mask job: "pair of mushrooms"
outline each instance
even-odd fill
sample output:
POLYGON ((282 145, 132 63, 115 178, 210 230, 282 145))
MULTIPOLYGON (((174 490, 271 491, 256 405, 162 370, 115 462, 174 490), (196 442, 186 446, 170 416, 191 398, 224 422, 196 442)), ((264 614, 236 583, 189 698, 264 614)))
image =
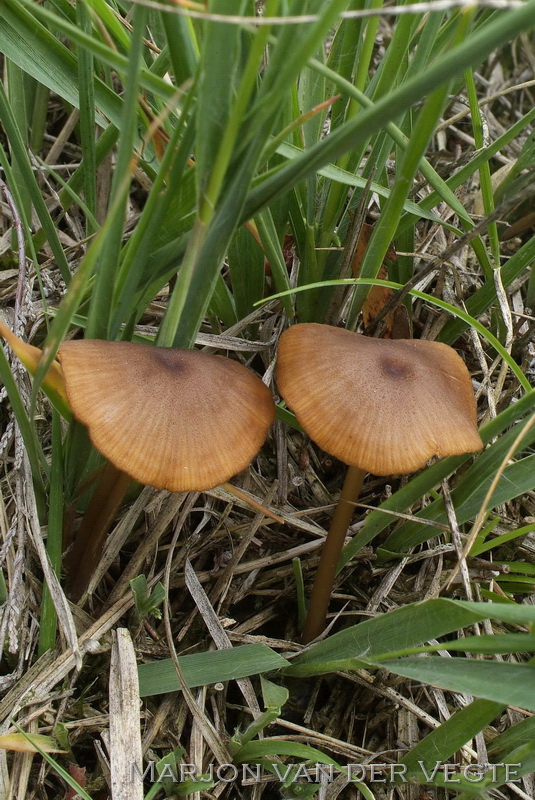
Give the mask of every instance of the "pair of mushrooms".
MULTIPOLYGON (((429 341, 373 339, 331 326, 310 323, 294 325, 282 335, 278 348, 277 383, 281 393, 304 429, 320 447, 349 465, 347 475, 321 557, 303 638, 307 643, 323 631, 337 563, 358 494, 366 471, 378 475, 405 474, 421 468, 433 455, 445 456, 477 451, 483 446, 477 431, 476 408, 469 374, 461 358, 449 346, 429 341)), ((78 340, 63 343, 58 352, 68 401, 76 418, 87 426, 93 444, 118 470, 140 482, 172 491, 203 491, 221 484, 248 466, 261 447, 275 416, 274 402, 267 387, 251 371, 234 361, 198 351, 153 347, 136 343, 78 340)), ((0 325, 0 335, 13 342, 0 325)))

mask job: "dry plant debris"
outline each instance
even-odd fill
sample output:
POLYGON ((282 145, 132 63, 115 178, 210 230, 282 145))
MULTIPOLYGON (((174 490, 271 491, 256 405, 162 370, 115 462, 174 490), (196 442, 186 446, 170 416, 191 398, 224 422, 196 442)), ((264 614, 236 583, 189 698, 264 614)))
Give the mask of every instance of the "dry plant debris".
MULTIPOLYGON (((143 572, 151 588, 168 575, 168 619, 179 654, 261 641, 287 657, 299 650, 293 558, 300 557, 306 584, 316 569, 318 549, 342 480, 343 466, 311 444, 300 432, 278 423, 257 461, 239 478, 242 489, 283 517, 285 526, 269 521, 220 487, 203 494, 174 495, 146 487, 118 516, 90 588, 92 601, 87 609, 70 607, 47 565, 36 512, 37 500, 19 430, 2 388, 0 507, 1 556, 8 587, 0 618, 4 659, 0 707, 1 732, 12 731, 11 721, 40 734, 60 733, 71 746, 72 774, 93 798, 105 798, 119 777, 113 767, 127 748, 140 748, 146 758, 156 759, 180 746, 186 763, 210 763, 215 757, 208 743, 215 734, 221 760, 236 729, 245 727, 260 713, 256 678, 192 690, 195 716, 183 692, 147 699, 139 710, 135 703, 134 652, 139 663, 170 656, 164 621, 154 616, 138 619, 128 581, 143 572), (37 657, 40 606, 44 575, 62 613, 57 650, 37 657)), ((281 740, 303 743, 350 761, 395 761, 471 698, 379 672, 358 669, 302 682, 268 732, 281 740)), ((337 577, 331 624, 350 624, 437 595, 454 564, 452 547, 445 545, 439 524, 434 538, 395 564, 377 562, 375 548, 365 547, 337 577)), ((22 274, 9 253, 16 221, 4 197, 0 225, 0 294, 2 319, 38 345, 45 335, 45 309, 35 273, 22 274)), ((426 265, 454 244, 455 234, 425 219, 417 226, 416 262, 422 275, 419 287, 460 307, 481 284, 467 247, 453 253, 447 263, 426 274, 426 265)), ((272 303, 220 333, 208 321, 197 337, 198 345, 217 352, 229 351, 243 364, 253 359, 257 371, 272 375, 276 340, 285 323, 281 308, 272 303), (254 342, 240 335, 251 324, 256 330, 254 342)), ((514 51, 514 63, 506 80, 496 60, 480 78, 489 95, 482 100, 482 113, 490 138, 496 138, 535 101, 523 62, 514 51)), ((489 360, 476 331, 457 342, 477 387, 480 422, 492 418, 517 396, 517 384, 500 359, 489 360)), ((0 781, 13 798, 72 798, 54 769, 40 759, 0 751, 0 781)), ((523 306, 523 278, 499 293, 504 324, 509 327, 508 346, 529 377, 534 375, 533 310, 523 306)), ((462 124, 467 108, 457 101, 450 106, 431 159, 444 177, 473 154, 474 141, 462 124)), ((78 116, 52 101, 47 161, 66 171, 76 168, 81 153, 72 134, 78 116)), ((86 247, 84 222, 76 209, 62 217, 59 231, 73 273, 86 247)), ((509 707, 459 757, 485 761, 493 738, 528 713, 509 707)), ((535 494, 530 492, 502 507, 498 532, 504 534, 535 521, 535 494)), ((42 282, 48 306, 58 306, 66 287, 48 249, 40 253, 42 282)), ((447 321, 447 314, 416 300, 412 320, 421 338, 434 339, 447 321)), ((398 478, 370 478, 361 498, 363 508, 376 507, 401 484, 398 478)), ((476 591, 500 569, 488 560, 468 559, 464 576, 476 591)), ((35 411, 38 432, 47 455, 52 444, 49 403, 39 395, 35 411)), ((157 330, 169 296, 164 292, 145 312, 136 331, 143 333, 157 330)), ((449 798, 442 790, 427 794, 416 786, 392 793, 376 785, 375 798, 449 798)), ((496 798, 526 798, 535 796, 534 777, 527 776, 520 785, 493 793, 496 798)), ((129 230, 133 230, 146 195, 142 182, 134 182, 129 203, 129 230)), ((57 188, 43 170, 41 177, 43 196, 50 210, 58 209, 57 188)), ((32 392, 27 377, 14 360, 13 375, 28 409, 32 392)), ((273 783, 267 779, 240 795, 271 800, 273 783)), ((324 788, 323 798, 358 797, 356 791, 335 783, 324 788)), ((519 245, 532 212, 523 207, 509 249, 519 245)), ((523 539, 517 559, 535 564, 534 534, 523 539)), ((237 796, 232 785, 219 784, 202 795, 223 799, 237 796)), ((478 186, 462 187, 459 198, 468 209, 478 202, 478 186)), ((517 155, 515 142, 497 156, 505 165, 517 155)), ((106 168, 98 176, 99 193, 108 191, 106 168)), ((456 596, 465 597, 466 581, 452 587, 456 596)), ((381 22, 381 36, 389 37, 388 23, 381 22)), ((352 534, 362 526, 356 515, 352 534)))

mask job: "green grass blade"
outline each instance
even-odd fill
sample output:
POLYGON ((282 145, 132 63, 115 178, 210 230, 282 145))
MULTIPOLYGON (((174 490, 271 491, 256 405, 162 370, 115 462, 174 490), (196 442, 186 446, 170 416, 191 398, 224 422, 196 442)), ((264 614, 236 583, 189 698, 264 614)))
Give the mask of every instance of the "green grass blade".
MULTIPOLYGON (((236 679, 279 669, 288 665, 287 661, 264 644, 250 644, 222 650, 179 656, 179 660, 187 685, 191 688, 236 679)), ((138 669, 140 692, 140 697, 177 691, 180 687, 172 659, 165 659, 159 661, 140 665, 138 669)))
POLYGON ((323 752, 307 744, 303 744, 296 742, 265 739, 250 742, 237 750, 234 756, 235 761, 239 763, 253 763, 257 760, 271 756, 287 755, 315 763, 324 764, 331 764, 338 767, 337 763, 323 752))
MULTIPOLYGON (((37 6, 30 0, 7 0, 1 12, 8 24, 0 29, 0 45, 9 49, 11 59, 29 73, 77 107, 78 99, 76 57, 49 32, 46 25, 58 31, 80 47, 84 47, 97 59, 124 76, 128 70, 128 58, 79 29, 73 24, 42 6, 37 6), (36 51, 24 41, 24 34, 31 34, 36 51)), ((101 79, 95 78, 96 105, 115 125, 120 126, 121 112, 121 99, 101 79)), ((140 82, 143 87, 164 101, 170 100, 176 90, 164 80, 147 69, 141 69, 140 82)), ((101 117, 98 124, 106 124, 101 117)))
MULTIPOLYGON (((473 654, 493 655, 500 654, 511 654, 521 652, 530 653, 535 651, 535 635, 527 633, 507 634, 484 634, 473 636, 467 636, 457 640, 428 645, 407 648, 386 654, 385 658, 397 658, 407 655, 417 655, 427 653, 434 653, 446 650, 453 652, 459 652, 473 654)), ((380 654, 373 658, 378 661, 382 658, 380 654)))
MULTIPOLYGON (((252 41, 247 61, 248 70, 243 75, 231 106, 228 110, 228 120, 207 186, 201 185, 201 202, 173 293, 165 316, 159 331, 158 342, 163 345, 191 347, 202 322, 219 279, 219 271, 233 234, 236 228, 246 192, 251 182, 259 155, 269 134, 269 129, 260 137, 252 142, 246 154, 234 170, 230 165, 233 144, 237 140, 241 122, 256 79, 256 69, 261 60, 267 31, 259 30, 252 41), (228 185, 223 188, 227 167, 229 167, 228 185), (183 312, 187 305, 188 310, 187 319, 183 312)), ((266 8, 271 9, 273 1, 266 8)))
MULTIPOLYGON (((475 226, 470 216, 452 189, 460 184, 450 187, 450 181, 454 180, 458 173, 446 182, 437 173, 427 159, 422 157, 418 169, 433 188, 432 194, 434 202, 429 202, 429 195, 416 206, 421 211, 431 209, 441 200, 447 203, 456 213, 465 231, 475 226)), ((312 66, 317 70, 327 74, 331 74, 333 81, 342 92, 346 93, 365 108, 370 109, 374 107, 373 103, 365 94, 354 87, 348 82, 330 71, 317 61, 312 61, 312 66)), ((405 151, 408 145, 408 137, 392 122, 387 122, 384 127, 389 136, 401 150, 405 151)), ((491 269, 485 248, 480 239, 476 239, 472 244, 484 272, 489 274, 491 269)), ((367 178, 351 176, 360 183, 352 184, 365 187, 367 178)), ((408 220, 402 221, 398 227, 399 232, 403 232, 408 224, 408 220)), ((390 147, 387 139, 384 145, 389 153, 390 147)), ((375 165, 375 160, 370 156, 369 163, 375 165)), ((373 182, 372 184, 373 191, 377 191, 373 182)), ((321 174, 325 174, 325 170, 320 170, 321 174)), ((498 152, 493 147, 491 152, 498 152)), ((410 211, 408 205, 404 209, 410 211)), ((382 196, 389 196, 389 192, 382 196)))
POLYGON ((112 340, 118 336, 121 324, 127 321, 132 315, 137 304, 137 296, 148 274, 153 275, 153 269, 147 269, 147 265, 166 224, 167 212, 171 211, 176 221, 187 213, 182 206, 175 203, 174 187, 183 186, 187 177, 186 173, 192 138, 188 131, 184 132, 189 116, 185 107, 180 123, 174 129, 136 227, 130 239, 121 252, 121 261, 115 282, 115 292, 113 302, 113 315, 109 333, 112 340))
MULTIPOLYGON (((30 163, 23 139, 11 111, 9 103, 2 86, 0 86, 0 116, 4 130, 9 141, 13 160, 17 163, 20 174, 24 181, 26 190, 30 197, 43 229, 54 255, 64 281, 68 284, 71 278, 71 274, 55 227, 43 198, 30 163)), ((21 208, 21 214, 24 209, 24 204, 21 208)))
MULTIPOLYGON (((29 100, 27 94, 29 79, 17 65, 8 59, 6 66, 7 99, 11 110, 14 125, 18 131, 25 148, 28 143, 28 123, 27 108, 29 100)), ((13 175, 18 191, 18 195, 22 201, 21 211, 23 210, 26 219, 31 219, 31 197, 25 189, 24 175, 24 166, 19 163, 19 159, 15 158, 12 165, 13 175)))
POLYGON ((400 763, 406 765, 409 772, 423 777, 421 771, 422 764, 429 769, 434 767, 437 762, 445 761, 494 720, 504 708, 503 704, 487 700, 475 700, 466 707, 459 710, 437 728, 432 731, 405 755, 401 758, 400 763))
POLYGON ((142 60, 147 13, 146 7, 137 5, 134 9, 132 38, 124 99, 124 104, 120 130, 119 146, 110 195, 110 203, 114 205, 115 209, 103 246, 106 257, 99 260, 94 287, 91 296, 86 333, 88 338, 108 338, 112 309, 114 288, 122 243, 127 198, 132 172, 131 165, 135 141, 137 137, 139 76, 142 60))
POLYGON ((89 794, 71 777, 70 773, 59 764, 51 755, 40 748, 39 745, 34 737, 28 736, 13 720, 13 724, 18 731, 34 746, 36 750, 50 766, 65 782, 69 786, 84 800, 93 800, 89 794))
POLYGON ((48 88, 39 83, 35 87, 35 92, 30 125, 31 126, 30 139, 29 145, 32 152, 37 153, 42 151, 50 99, 50 93, 48 88))
MULTIPOLYGON (((83 48, 79 48, 78 57, 80 108, 80 135, 82 147, 82 157, 84 180, 84 191, 85 201, 92 216, 96 216, 96 176, 97 166, 95 146, 95 102, 93 73, 94 65, 91 53, 83 48)), ((77 24, 86 33, 91 33, 91 20, 84 1, 76 4, 77 24)), ((87 220, 87 234, 95 233, 96 229, 89 216, 87 220)))
MULTIPOLYGON (((456 520, 460 525, 476 517, 482 505, 495 474, 501 448, 498 453, 494 452, 495 444, 472 465, 457 488, 453 491, 452 496, 456 512, 456 520), (490 468, 491 474, 480 480, 480 475, 485 474, 490 468)), ((518 460, 505 469, 492 495, 489 510, 535 489, 535 455, 518 460)), ((384 548, 387 553, 402 552, 429 538, 429 529, 416 523, 410 523, 410 527, 401 526, 385 541, 384 548)), ((447 516, 442 499, 431 503, 420 516, 425 519, 432 519, 438 522, 447 523, 447 516)), ((510 437, 503 436, 501 444, 510 444, 510 437)))
POLYGON ((162 22, 165 32, 176 83, 180 86, 193 77, 198 64, 199 49, 191 19, 170 13, 162 13, 162 22))
MULTIPOLYGON (((285 291, 290 288, 288 268, 286 264, 280 241, 279 240, 270 208, 257 215, 256 221, 257 227, 267 260, 270 266, 274 284, 278 291, 285 291)), ((293 308, 290 296, 283 299, 283 304, 288 317, 293 317, 293 308)))
POLYGON ((489 754, 498 761, 507 759, 507 753, 522 745, 527 741, 533 741, 535 738, 535 717, 531 716, 521 721, 502 733, 489 743, 489 754))
MULTIPOLYGON (((465 79, 467 90, 467 95, 470 107, 475 146, 478 150, 484 146, 483 126, 478 102, 477 91, 472 70, 466 70, 465 79)), ((485 215, 491 214, 495 207, 491 178, 489 162, 485 161, 479 168, 479 174, 483 205, 485 215)), ((488 228, 489 243, 495 267, 500 265, 500 244, 497 223, 493 221, 488 228)), ((486 276, 487 280, 492 278, 492 273, 488 272, 486 276)))
POLYGON ((528 524, 507 533, 496 536, 486 540, 478 539, 478 543, 470 549, 470 556, 478 556, 485 552, 495 549, 508 542, 518 538, 522 538, 535 530, 535 524, 528 524))
MULTIPOLYGON (((120 46, 124 53, 128 52, 130 45, 130 39, 127 30, 121 23, 119 19, 113 12, 113 7, 103 0, 84 0, 85 6, 93 11, 92 17, 98 22, 99 26, 105 26, 107 31, 120 46)), ((83 28, 85 33, 90 34, 90 29, 83 28)))
MULTIPOLYGON (((372 96, 375 102, 390 91, 398 84, 399 74, 407 54, 413 29, 419 19, 419 15, 409 15, 401 18, 395 28, 389 45, 367 89, 368 94, 372 96)), ((330 246, 333 231, 345 203, 345 195, 339 186, 331 185, 326 200, 321 234, 318 245, 323 248, 330 246)), ((351 87, 349 94, 351 98, 346 119, 350 120, 361 113, 363 104, 358 96, 363 93, 365 80, 371 63, 372 55, 370 36, 375 27, 372 21, 368 25, 363 58, 368 60, 359 64, 357 76, 357 88, 351 87)), ((338 166, 349 169, 353 162, 357 167, 363 153, 361 148, 357 158, 351 151, 341 154, 338 166)), ((326 260, 326 253, 319 253, 320 259, 319 274, 323 273, 323 266, 326 260)), ((381 149, 380 140, 387 138, 380 134, 375 144, 381 149)), ((376 160, 371 157, 369 163, 377 164, 376 160)), ((367 97, 368 105, 373 105, 372 101, 367 97)), ((379 164, 378 171, 382 170, 379 164)), ((402 115, 406 113, 405 108, 402 115)))
MULTIPOLYGON (((23 70, 75 107, 79 107, 78 76, 77 61, 74 55, 42 24, 29 13, 26 8, 15 0, 8 0, 0 7, 0 50, 23 70)), ((116 124, 120 123, 122 102, 120 98, 100 80, 95 78, 95 92, 97 108, 103 113, 96 116, 100 125, 106 126, 106 120, 101 114, 116 124)), ((44 9, 32 3, 32 12, 39 15, 44 9)))
POLYGON ((2 346, 0 346, 0 378, 7 392, 15 418, 19 427, 30 464, 33 478, 41 499, 45 497, 43 473, 47 471, 47 463, 39 441, 27 413, 22 399, 12 374, 10 366, 2 346))
MULTIPOLYGON (((66 188, 60 191, 59 196, 61 205, 64 210, 68 210, 75 201, 74 198, 78 197, 83 188, 84 174, 84 163, 77 167, 67 182, 69 189, 66 188)), ((113 125, 108 125, 96 142, 95 153, 96 167, 100 166, 115 144, 119 133, 117 128, 113 125)))
POLYGON ((503 14, 497 20, 474 33, 468 40, 438 59, 422 74, 416 76, 402 86, 378 101, 374 108, 361 112, 355 120, 347 122, 300 157, 263 182, 250 193, 242 217, 247 219, 280 194, 307 177, 312 172, 318 170, 367 138, 404 112, 406 108, 446 81, 459 75, 467 68, 478 65, 493 49, 499 47, 524 30, 531 30, 535 25, 535 0, 530 0, 523 7, 503 14))
MULTIPOLYGON (((426 293, 411 289, 408 293, 442 309, 448 311, 452 316, 457 317, 465 322, 467 326, 474 327, 483 338, 487 340, 508 365, 511 370, 517 378, 519 383, 525 391, 530 392, 531 385, 521 369, 509 353, 499 341, 483 324, 466 312, 448 303, 426 293)), ((308 291, 322 287, 342 285, 377 285, 399 290, 404 287, 400 284, 386 280, 366 278, 340 279, 329 281, 324 281, 290 290, 290 294, 297 294, 302 291, 308 291)), ((282 293, 266 298, 266 300, 275 299, 288 293, 282 293)))
POLYGON ((242 319, 254 310, 254 304, 264 293, 266 273, 264 253, 249 231, 244 228, 240 228, 236 232, 229 246, 228 257, 229 268, 236 311, 238 318, 242 319))
MULTIPOLYGON (((481 165, 488 161, 522 133, 525 128, 532 124, 535 117, 535 108, 529 111, 512 125, 504 133, 473 156, 468 164, 462 165, 445 183, 446 188, 452 193, 474 174, 481 165)), ((428 210, 432 208, 442 199, 446 199, 441 192, 436 189, 417 204, 419 208, 428 210)), ((399 230, 401 231, 410 224, 410 220, 402 220, 399 230)))
MULTIPOLYGON (((52 426, 52 445, 50 475, 50 498, 48 514, 48 526, 46 547, 51 566, 55 573, 59 577, 61 570, 63 543, 64 499, 63 486, 63 462, 61 420, 57 411, 53 411, 52 426)), ((57 623, 57 616, 47 583, 43 587, 40 622, 38 654, 41 655, 48 650, 52 650, 55 646, 57 623)))
POLYGON ((37 158, 42 170, 50 175, 59 185, 63 187, 63 192, 65 197, 69 198, 69 206, 73 203, 79 207, 84 214, 88 223, 95 232, 100 228, 97 220, 87 205, 82 199, 74 190, 71 183, 64 180, 58 172, 49 166, 41 159, 37 158))
POLYGON ((433 656, 428 657, 399 659, 377 662, 395 674, 434 685, 448 690, 466 693, 497 703, 535 710, 535 665, 522 663, 516 664, 502 662, 455 658, 450 659, 433 656))
MULTIPOLYGON (((207 190, 215 168, 219 174, 219 184, 221 185, 228 160, 228 153, 221 154, 221 144, 227 132, 237 83, 237 70, 240 57, 241 31, 237 25, 226 25, 208 20, 203 23, 204 31, 200 68, 199 101, 197 105, 197 126, 198 132, 196 154, 198 185, 201 198, 207 190)), ((228 12, 228 2, 224 0, 213 0, 210 4, 210 12, 215 14, 228 12)), ((210 194, 210 203, 217 202, 218 190, 213 188, 210 194)), ((244 3, 234 3, 234 12, 243 13, 244 3)))
MULTIPOLYGON (((363 278, 375 278, 380 269, 396 231, 403 209, 403 205, 407 198, 417 170, 444 106, 449 90, 447 82, 441 89, 431 94, 421 110, 409 142, 404 152, 403 159, 392 190, 378 221, 374 226, 373 232, 360 267, 359 276, 363 278)), ((356 289, 348 314, 348 326, 354 328, 358 322, 358 317, 369 290, 363 286, 356 289)))

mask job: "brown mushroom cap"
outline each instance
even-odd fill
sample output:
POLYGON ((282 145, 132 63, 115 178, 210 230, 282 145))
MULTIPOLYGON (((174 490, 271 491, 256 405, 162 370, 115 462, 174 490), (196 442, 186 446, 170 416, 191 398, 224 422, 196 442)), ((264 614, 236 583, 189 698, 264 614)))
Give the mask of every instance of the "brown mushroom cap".
POLYGON ((140 482, 172 491, 203 491, 223 483, 248 466, 262 445, 275 415, 274 404, 269 390, 254 373, 232 360, 198 351, 155 347, 136 343, 93 340, 77 340, 63 343, 58 352, 65 378, 67 395, 75 417, 88 427, 92 443, 115 466, 140 482))
POLYGON ((302 426, 322 449, 346 463, 378 475, 404 474, 418 470, 433 456, 451 456, 481 450, 482 444, 477 428, 476 405, 469 374, 464 363, 454 350, 445 344, 421 340, 385 340, 371 338, 332 326, 311 323, 294 325, 281 336, 278 350, 277 381, 281 393, 302 426))

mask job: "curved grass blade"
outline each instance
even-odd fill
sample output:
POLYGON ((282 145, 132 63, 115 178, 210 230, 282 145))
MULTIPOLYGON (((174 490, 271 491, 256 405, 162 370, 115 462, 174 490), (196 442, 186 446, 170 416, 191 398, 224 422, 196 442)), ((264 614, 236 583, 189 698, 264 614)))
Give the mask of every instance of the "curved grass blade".
POLYGON ((386 124, 404 113, 406 109, 445 81, 457 76, 469 67, 477 66, 494 50, 523 31, 535 28, 535 0, 530 0, 523 7, 504 14, 479 29, 464 42, 436 60, 426 71, 409 80, 402 86, 380 99, 373 109, 365 110, 354 119, 345 123, 327 137, 316 144, 300 157, 284 167, 275 174, 267 178, 249 193, 242 217, 243 222, 257 213, 260 209, 304 179, 312 172, 317 171, 383 128, 386 124))
MULTIPOLYGON (((488 341, 504 360, 518 380, 524 391, 529 392, 532 387, 521 369, 508 352, 499 341, 483 324, 466 312, 440 299, 426 293, 411 288, 409 294, 424 300, 429 303, 445 310, 462 320, 468 325, 476 329, 481 336, 488 341)), ((380 279, 362 278, 355 279, 340 279, 318 282, 295 288, 287 292, 272 295, 261 302, 266 302, 283 296, 328 286, 355 285, 363 284, 383 286, 394 289, 401 289, 404 285, 394 282, 380 279)))
POLYGON ((70 270, 54 224, 52 220, 31 166, 21 133, 18 128, 2 85, 0 87, 0 116, 4 130, 9 141, 12 157, 16 162, 21 175, 24 179, 27 190, 58 265, 63 279, 68 286, 71 278, 70 270))

